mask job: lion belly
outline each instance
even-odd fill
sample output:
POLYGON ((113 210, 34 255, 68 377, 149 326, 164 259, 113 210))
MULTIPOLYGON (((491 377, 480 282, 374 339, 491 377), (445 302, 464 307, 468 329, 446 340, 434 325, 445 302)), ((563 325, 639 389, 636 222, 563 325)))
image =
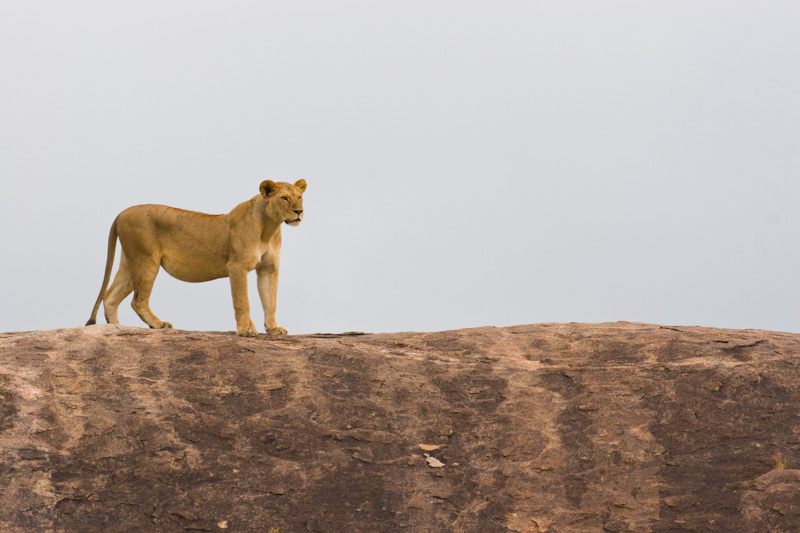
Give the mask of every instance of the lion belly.
POLYGON ((161 266, 172 276, 183 281, 194 282, 207 281, 228 276, 227 264, 228 260, 228 246, 227 237, 210 231, 204 234, 196 228, 185 227, 177 231, 162 231, 158 238, 161 261, 161 266))
POLYGON ((192 258, 183 257, 179 258, 171 257, 163 257, 161 261, 162 268, 169 274, 177 279, 188 282, 202 282, 220 278, 227 277, 228 273, 226 263, 221 261, 207 262, 209 261, 193 261, 192 258))

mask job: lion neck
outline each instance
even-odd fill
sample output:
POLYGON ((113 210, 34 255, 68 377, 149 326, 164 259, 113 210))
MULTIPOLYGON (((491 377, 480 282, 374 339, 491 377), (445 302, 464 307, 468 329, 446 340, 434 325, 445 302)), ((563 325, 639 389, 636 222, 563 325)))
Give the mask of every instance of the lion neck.
POLYGON ((261 239, 266 242, 271 240, 276 234, 280 233, 281 225, 284 221, 282 219, 277 221, 270 217, 267 212, 266 205, 267 201, 260 195, 254 198, 255 203, 254 210, 257 215, 260 215, 260 224, 262 229, 261 234, 261 239))

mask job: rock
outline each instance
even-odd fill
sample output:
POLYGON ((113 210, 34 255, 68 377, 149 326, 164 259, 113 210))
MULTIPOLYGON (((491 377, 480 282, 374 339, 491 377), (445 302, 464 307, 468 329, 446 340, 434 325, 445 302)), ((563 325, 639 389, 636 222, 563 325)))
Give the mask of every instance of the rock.
POLYGON ((432 468, 441 468, 445 466, 441 461, 436 458, 431 456, 427 456, 426 459, 427 464, 432 468))
POLYGON ((551 324, 427 333, 320 335, 242 338, 230 333, 207 333, 105 326, 0 335, 0 531, 171 531, 189 529, 216 531, 573 531, 800 531, 800 334, 617 323, 613 324, 551 324), (446 467, 431 468, 431 458, 446 467))

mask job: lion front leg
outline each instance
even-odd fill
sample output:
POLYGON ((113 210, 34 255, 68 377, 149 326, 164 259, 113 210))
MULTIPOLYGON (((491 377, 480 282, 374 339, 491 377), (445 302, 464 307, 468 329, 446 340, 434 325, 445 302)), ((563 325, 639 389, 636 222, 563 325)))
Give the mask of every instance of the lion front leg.
POLYGON ((277 262, 271 262, 258 267, 257 269, 258 289, 264 312, 265 319, 264 323, 267 333, 271 335, 283 335, 287 334, 287 329, 278 326, 275 318, 277 298, 279 268, 277 262))
POLYGON ((250 317, 250 308, 248 294, 247 269, 236 265, 229 265, 228 269, 237 328, 237 335, 247 337, 251 337, 256 336, 256 328, 250 317))

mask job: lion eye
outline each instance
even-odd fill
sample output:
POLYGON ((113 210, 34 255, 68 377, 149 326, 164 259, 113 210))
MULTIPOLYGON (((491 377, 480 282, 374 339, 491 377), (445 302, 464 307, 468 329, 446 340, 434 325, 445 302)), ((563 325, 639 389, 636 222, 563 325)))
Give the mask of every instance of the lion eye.
POLYGON ((284 196, 283 195, 282 199, 288 201, 289 199, 288 197, 284 196))

